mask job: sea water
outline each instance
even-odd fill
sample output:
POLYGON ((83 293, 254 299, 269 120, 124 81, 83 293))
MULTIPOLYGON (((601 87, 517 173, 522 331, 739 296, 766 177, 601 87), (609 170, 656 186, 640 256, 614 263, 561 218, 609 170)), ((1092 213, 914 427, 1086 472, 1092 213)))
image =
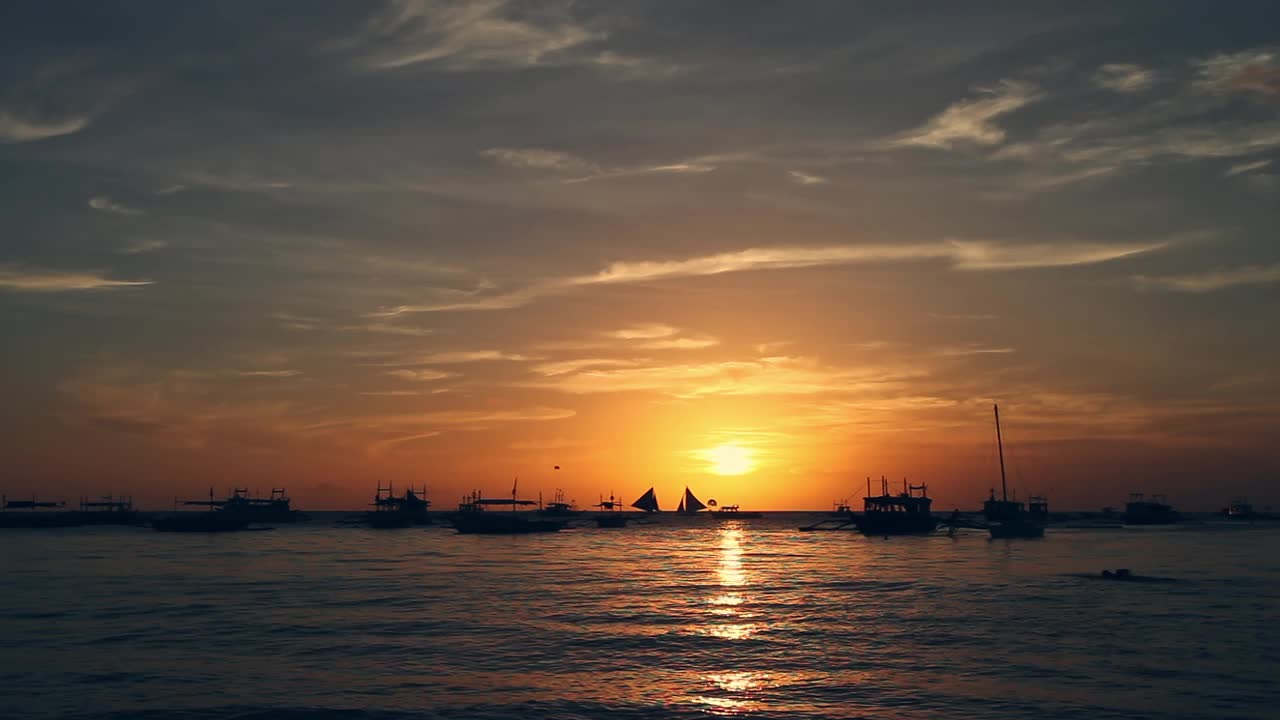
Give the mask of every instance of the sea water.
POLYGON ((464 536, 444 527, 376 531, 339 526, 330 517, 266 532, 184 535, 114 527, 0 531, 0 716, 19 718, 699 718, 1280 718, 1280 525, 1213 522, 1158 528, 1079 530, 1051 528, 1045 540, 990 540, 982 533, 890 538, 796 531, 815 517, 777 515, 725 523, 701 516, 607 530, 588 527, 543 536, 464 536), (1171 582, 1120 582, 1096 578, 1102 568, 1122 568, 1171 582))

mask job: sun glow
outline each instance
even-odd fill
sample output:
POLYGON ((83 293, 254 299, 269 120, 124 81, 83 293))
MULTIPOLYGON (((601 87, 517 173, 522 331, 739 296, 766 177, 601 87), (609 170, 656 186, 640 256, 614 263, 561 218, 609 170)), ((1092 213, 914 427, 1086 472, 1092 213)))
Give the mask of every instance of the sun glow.
POLYGON ((735 444, 724 444, 705 450, 703 454, 709 465, 709 472, 720 475, 740 475, 751 471, 755 466, 751 450, 735 444))

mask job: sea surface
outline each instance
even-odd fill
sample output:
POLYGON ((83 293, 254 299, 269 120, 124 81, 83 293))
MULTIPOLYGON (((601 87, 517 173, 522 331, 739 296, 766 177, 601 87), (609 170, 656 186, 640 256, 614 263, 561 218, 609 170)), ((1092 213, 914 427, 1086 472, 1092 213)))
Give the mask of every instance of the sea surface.
POLYGON ((886 539, 795 530, 815 517, 782 514, 755 520, 675 519, 618 530, 586 528, 548 535, 515 537, 462 536, 442 527, 379 531, 337 526, 330 517, 270 531, 204 536, 112 527, 0 531, 0 716, 17 718, 387 718, 1019 718, 1280 718, 1280 522, 1254 526, 1211 522, 1170 527, 1088 530, 1051 528, 1044 540, 992 541, 981 533, 886 539), (1123 568, 1173 582, 1115 582, 1093 578, 1104 568, 1123 568))

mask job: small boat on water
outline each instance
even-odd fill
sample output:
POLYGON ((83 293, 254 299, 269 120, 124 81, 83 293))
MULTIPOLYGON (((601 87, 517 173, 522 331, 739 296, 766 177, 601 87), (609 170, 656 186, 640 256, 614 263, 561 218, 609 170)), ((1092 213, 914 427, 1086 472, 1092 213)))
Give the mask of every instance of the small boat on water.
POLYGON ((743 511, 736 505, 719 506, 716 510, 706 514, 717 520, 725 520, 746 519, 761 518, 762 514, 757 511, 743 511))
POLYGON ((993 405, 1001 475, 1002 495, 1000 500, 995 499, 994 488, 991 489, 989 499, 984 502, 984 514, 989 524, 988 529, 992 539, 1022 538, 1039 538, 1044 536, 1048 513, 1047 499, 1041 496, 1032 496, 1029 509, 1024 507, 1023 503, 1009 499, 1006 478, 1002 437, 999 416, 998 405, 993 405))
POLYGON ((602 511, 594 517, 598 528, 621 528, 626 526, 628 519, 626 512, 622 510, 623 504, 621 500, 616 500, 612 493, 607 501, 601 495, 600 502, 593 506, 602 511))
POLYGON ((677 514, 686 515, 694 515, 708 507, 695 496, 686 485, 683 496, 676 511, 677 514))
POLYGON ((430 501, 425 499, 426 491, 425 485, 420 493, 412 487, 407 490, 403 496, 395 497, 392 483, 383 488, 378 484, 372 509, 364 514, 368 526, 378 529, 391 529, 432 524, 429 512, 430 501))
POLYGON ((1123 522, 1127 525, 1153 525, 1176 524, 1179 519, 1179 514, 1167 502, 1164 495, 1154 494, 1148 500, 1143 493, 1131 493, 1123 517, 1123 522))
POLYGON ((12 500, 5 496, 0 496, 0 527, 15 528, 32 528, 65 527, 77 524, 72 521, 71 514, 62 510, 66 505, 65 501, 38 501, 33 494, 30 500, 12 500))
POLYGON ((513 484, 511 498, 484 498, 478 490, 463 498, 456 513, 451 518, 453 526, 459 534, 524 534, 561 531, 568 521, 564 519, 545 518, 532 511, 519 511, 518 507, 531 507, 537 505, 537 501, 517 498, 516 484, 513 484))
POLYGON ((164 532, 190 532, 197 533, 228 532, 246 529, 251 524, 251 518, 246 514, 232 510, 228 511, 224 506, 224 501, 214 499, 213 489, 210 487, 208 500, 197 500, 175 501, 175 512, 152 518, 151 525, 154 530, 164 532), (177 511, 178 505, 185 506, 201 506, 207 509, 202 511, 177 511))
POLYGON ((927 485, 909 485, 905 477, 903 481, 903 492, 895 495, 890 493, 887 480, 881 477, 882 491, 877 497, 870 494, 870 479, 867 480, 867 495, 864 499, 864 512, 854 517, 857 528, 864 535, 883 535, 928 534, 936 531, 938 522, 931 512, 932 499, 927 496, 927 485))
POLYGON ((1258 517, 1253 505, 1247 499, 1235 499, 1228 507, 1223 509, 1222 514, 1229 519, 1242 520, 1252 520, 1258 517))
POLYGON ((539 495, 539 508, 536 512, 543 517, 556 518, 572 518, 583 513, 577 509, 575 502, 567 499, 563 489, 556 488, 554 492, 552 501, 543 506, 541 503, 541 492, 539 495))
POLYGON ((101 497, 97 500, 91 500, 85 497, 81 498, 79 511, 75 513, 75 525, 139 525, 143 523, 142 515, 133 507, 132 497, 107 495, 101 497))
POLYGON ((643 511, 647 514, 660 512, 660 508, 656 497, 654 488, 651 487, 639 498, 630 506, 643 511))
POLYGON ((827 515, 832 518, 851 518, 853 514, 853 510, 847 498, 833 502, 833 510, 827 515))
POLYGON ((248 488, 234 488, 231 496, 222 502, 222 508, 228 511, 241 513, 247 516, 254 523, 292 523, 308 519, 306 514, 291 508, 291 501, 284 488, 272 488, 267 498, 249 496, 248 488))

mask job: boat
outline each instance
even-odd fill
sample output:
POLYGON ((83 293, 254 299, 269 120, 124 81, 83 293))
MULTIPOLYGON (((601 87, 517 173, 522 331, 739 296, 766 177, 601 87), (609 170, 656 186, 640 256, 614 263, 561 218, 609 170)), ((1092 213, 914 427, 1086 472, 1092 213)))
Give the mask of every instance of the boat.
POLYGON ((998 405, 993 405, 997 438, 1001 477, 1002 495, 1000 500, 996 500, 993 487, 988 500, 984 502, 984 514, 989 524, 988 529, 992 539, 1019 538, 1039 538, 1044 536, 1048 512, 1047 499, 1041 496, 1032 496, 1030 509, 1025 508, 1023 503, 1009 499, 1006 478, 998 405))
POLYGON ((306 514, 291 508, 291 501, 284 488, 272 488, 268 498, 251 497, 247 488, 234 488, 232 495, 223 502, 222 506, 224 510, 241 513, 249 517, 251 522, 260 523, 292 523, 307 519, 306 514))
POLYGON ((1248 500, 1242 499, 1237 499, 1231 503, 1229 507, 1223 509, 1222 513, 1226 518, 1241 520, 1251 520, 1259 516, 1255 511, 1253 506, 1248 500))
POLYGON ((212 487, 210 488, 208 500, 197 500, 175 501, 175 512, 152 518, 151 525, 154 530, 164 532, 189 532, 202 533, 238 531, 247 528, 251 522, 250 517, 243 513, 225 510, 223 501, 215 500, 212 487), (203 511, 177 511, 177 505, 188 506, 202 506, 208 508, 203 511))
POLYGON ((847 499, 843 499, 838 501, 833 501, 833 510, 827 515, 832 518, 850 518, 853 514, 853 510, 847 499))
POLYGON ((66 505, 65 501, 38 501, 33 494, 30 500, 11 500, 0 494, 0 527, 13 528, 32 528, 65 527, 74 525, 72 514, 62 510, 66 505))
POLYGON ((81 497, 79 511, 75 513, 75 525, 139 525, 143 522, 140 514, 133 506, 132 497, 118 496, 101 496, 98 500, 90 500, 85 497, 81 497))
POLYGON ((686 485, 683 496, 676 511, 677 514, 692 515, 704 510, 707 506, 692 494, 692 493, 686 485))
POLYGON ((761 518, 762 514, 757 511, 743 511, 736 505, 719 506, 716 510, 706 514, 717 520, 751 519, 756 518, 761 518))
POLYGON ((904 477, 902 493, 896 495, 890 494, 887 480, 881 477, 882 491, 877 497, 870 494, 870 479, 867 480, 867 495, 864 499, 864 512, 854 518, 858 530, 866 535, 882 535, 927 534, 936 531, 938 521, 931 513, 932 499, 927 496, 927 485, 909 485, 904 477))
POLYGON ((607 501, 601 496, 599 503, 593 506, 600 509, 600 513, 594 517, 598 528, 621 528, 626 526, 628 519, 627 514, 622 509, 623 505, 612 493, 607 501))
POLYGON ((1164 495, 1154 494, 1148 500, 1143 493, 1131 493, 1123 517, 1123 522, 1127 525, 1153 525, 1176 524, 1180 518, 1178 514, 1167 502, 1164 495))
POLYGON ((478 490, 463 498, 456 513, 452 517, 452 524, 459 534, 524 534, 548 532, 557 532, 564 528, 567 520, 541 517, 535 512, 520 512, 516 508, 536 506, 538 501, 517 499, 516 484, 513 484, 511 498, 484 498, 478 490))
POLYGON ((554 492, 552 501, 542 506, 540 493, 539 508, 536 512, 543 517, 562 518, 570 518, 581 514, 574 502, 567 499, 563 490, 557 488, 554 492))
POLYGON ((385 489, 378 484, 372 505, 374 509, 365 513, 365 520, 369 526, 378 529, 389 529, 409 527, 417 525, 429 525, 432 521, 429 513, 430 501, 425 499, 426 491, 425 485, 420 493, 411 487, 400 498, 394 495, 393 484, 389 484, 385 489))
POLYGON ((656 513, 661 511, 656 497, 654 488, 651 487, 639 498, 630 506, 648 513, 656 513))

